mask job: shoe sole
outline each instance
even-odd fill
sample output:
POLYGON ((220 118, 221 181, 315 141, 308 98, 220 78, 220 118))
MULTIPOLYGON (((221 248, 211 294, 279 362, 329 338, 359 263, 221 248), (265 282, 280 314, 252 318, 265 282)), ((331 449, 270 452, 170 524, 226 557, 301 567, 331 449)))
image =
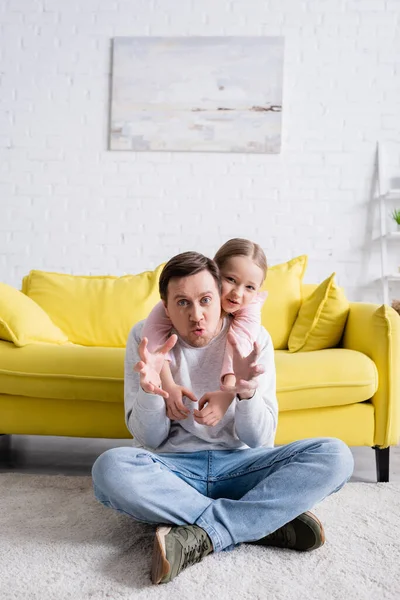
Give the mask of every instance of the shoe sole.
POLYGON ((314 514, 309 511, 307 511, 302 515, 306 515, 308 518, 319 526, 320 534, 320 543, 317 543, 313 546, 307 549, 306 551, 311 551, 321 546, 325 543, 325 534, 323 526, 321 522, 314 514))
POLYGON ((166 558, 165 539, 166 535, 171 531, 171 527, 163 526, 157 528, 154 541, 151 571, 151 577, 152 583, 156 585, 162 582, 163 578, 167 576, 170 570, 170 564, 166 558))

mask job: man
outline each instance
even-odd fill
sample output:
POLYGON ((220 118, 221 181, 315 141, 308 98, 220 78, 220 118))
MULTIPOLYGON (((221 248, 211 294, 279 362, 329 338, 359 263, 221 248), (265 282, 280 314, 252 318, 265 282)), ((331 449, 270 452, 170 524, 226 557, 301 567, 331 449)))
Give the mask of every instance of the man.
POLYGON ((253 353, 248 357, 241 357, 236 349, 234 353, 234 376, 242 383, 227 412, 214 428, 201 423, 208 406, 203 404, 215 394, 228 393, 219 391, 221 367, 229 328, 229 317, 221 317, 220 298, 221 282, 217 266, 213 261, 194 251, 174 256, 165 266, 160 277, 160 294, 175 332, 157 353, 147 351, 147 339, 141 339, 142 322, 134 326, 128 338, 125 363, 125 404, 126 422, 138 447, 111 449, 99 457, 92 468, 96 498, 105 505, 126 513, 139 521, 158 525, 155 538, 152 567, 152 580, 155 584, 169 582, 185 568, 213 552, 231 549, 243 542, 301 550, 313 550, 324 544, 324 531, 318 519, 307 511, 328 495, 340 489, 351 476, 354 462, 350 450, 341 440, 328 438, 297 441, 282 447, 274 448, 278 409, 276 400, 274 354, 270 335, 262 327, 253 353), (169 420, 159 374, 168 352, 173 379, 182 387, 182 414, 189 409, 191 414, 183 419, 169 420))

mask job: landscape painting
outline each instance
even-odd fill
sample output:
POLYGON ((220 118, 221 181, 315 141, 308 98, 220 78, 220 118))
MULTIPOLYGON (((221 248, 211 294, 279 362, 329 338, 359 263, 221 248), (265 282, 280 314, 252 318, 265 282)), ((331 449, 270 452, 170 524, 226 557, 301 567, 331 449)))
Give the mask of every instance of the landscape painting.
POLYGON ((110 150, 155 151, 264 153, 279 153, 281 146, 283 56, 283 37, 120 37, 114 39, 113 50, 111 114, 110 123, 110 150))

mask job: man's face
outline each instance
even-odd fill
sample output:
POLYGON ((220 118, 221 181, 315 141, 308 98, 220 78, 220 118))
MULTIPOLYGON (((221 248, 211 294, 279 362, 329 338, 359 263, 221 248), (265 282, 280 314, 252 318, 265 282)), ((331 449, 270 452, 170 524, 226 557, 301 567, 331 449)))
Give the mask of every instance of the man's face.
POLYGON ((195 347, 202 347, 206 345, 219 333, 221 326, 221 306, 219 290, 213 276, 206 269, 194 275, 180 278, 173 278, 168 282, 167 300, 165 304, 166 312, 178 334, 187 343, 195 347))

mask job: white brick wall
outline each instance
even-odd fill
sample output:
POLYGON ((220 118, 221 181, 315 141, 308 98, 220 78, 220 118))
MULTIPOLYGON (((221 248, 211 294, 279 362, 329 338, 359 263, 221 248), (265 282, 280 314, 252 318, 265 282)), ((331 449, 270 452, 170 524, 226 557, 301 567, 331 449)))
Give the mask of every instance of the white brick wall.
POLYGON ((195 249, 212 256, 221 243, 233 236, 247 237, 261 244, 273 264, 303 253, 310 254, 306 281, 320 281, 336 269, 339 282, 353 299, 380 299, 380 287, 372 282, 379 276, 379 246, 374 240, 379 215, 370 198, 377 139, 400 139, 400 0, 191 0, 0 0, 0 280, 18 286, 23 276, 32 268, 78 273, 132 273, 153 267, 181 250, 195 249), (111 39, 131 35, 285 35, 283 145, 281 155, 111 152, 107 151, 111 39))

